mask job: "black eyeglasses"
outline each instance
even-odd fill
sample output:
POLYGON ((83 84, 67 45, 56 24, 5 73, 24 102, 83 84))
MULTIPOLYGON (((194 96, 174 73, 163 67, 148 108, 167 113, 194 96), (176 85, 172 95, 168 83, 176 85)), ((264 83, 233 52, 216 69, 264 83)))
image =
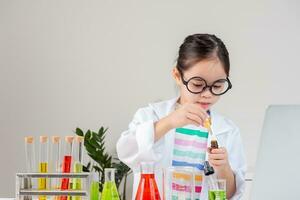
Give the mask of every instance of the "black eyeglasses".
POLYGON ((193 77, 186 81, 184 80, 182 72, 181 74, 181 78, 183 83, 186 87, 188 91, 194 94, 198 94, 203 92, 204 91, 208 88, 209 88, 209 91, 214 95, 219 96, 225 94, 228 90, 232 88, 232 85, 228 77, 225 79, 220 79, 213 82, 212 85, 208 85, 206 81, 203 78, 199 77, 193 77))

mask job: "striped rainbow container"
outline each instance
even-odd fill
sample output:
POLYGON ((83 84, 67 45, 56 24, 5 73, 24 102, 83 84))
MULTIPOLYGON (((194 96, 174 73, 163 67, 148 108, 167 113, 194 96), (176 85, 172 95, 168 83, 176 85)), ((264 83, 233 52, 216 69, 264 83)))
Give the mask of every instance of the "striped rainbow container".
POLYGON ((164 183, 163 194, 164 200, 198 200, 200 199, 201 189, 203 174, 201 171, 196 169, 192 167, 171 167, 164 169, 164 183))
POLYGON ((178 128, 175 130, 174 145, 172 162, 172 166, 177 167, 194 167, 194 184, 193 199, 197 200, 200 199, 200 196, 202 189, 203 171, 205 158, 207 149, 208 133, 207 129, 201 127, 189 126, 190 127, 178 128))

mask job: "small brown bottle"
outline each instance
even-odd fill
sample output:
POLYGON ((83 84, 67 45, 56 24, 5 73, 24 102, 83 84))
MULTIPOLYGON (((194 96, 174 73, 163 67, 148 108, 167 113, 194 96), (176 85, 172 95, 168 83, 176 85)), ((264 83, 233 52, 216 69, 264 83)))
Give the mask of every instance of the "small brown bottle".
POLYGON ((216 136, 214 135, 212 135, 211 142, 211 149, 215 149, 219 148, 219 147, 216 136))

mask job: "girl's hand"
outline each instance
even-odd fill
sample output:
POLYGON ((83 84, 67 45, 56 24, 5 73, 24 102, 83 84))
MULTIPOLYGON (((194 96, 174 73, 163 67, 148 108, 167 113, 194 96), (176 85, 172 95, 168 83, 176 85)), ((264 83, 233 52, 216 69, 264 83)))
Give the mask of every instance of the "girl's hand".
POLYGON ((217 176, 218 178, 227 180, 226 181, 227 195, 227 197, 231 198, 234 194, 236 191, 236 184, 234 172, 233 172, 229 163, 228 158, 227 150, 223 147, 215 149, 208 148, 208 160, 211 166, 216 170, 217 176))
POLYGON ((213 149, 209 148, 208 151, 208 160, 211 166, 219 173, 226 173, 229 169, 231 172, 231 168, 228 160, 228 156, 227 151, 224 147, 219 147, 221 148, 213 149))
POLYGON ((179 108, 167 116, 167 118, 172 128, 174 128, 183 127, 183 126, 192 124, 198 126, 203 125, 203 123, 205 120, 205 119, 209 117, 205 110, 200 107, 199 105, 195 104, 187 104, 183 105, 179 108))

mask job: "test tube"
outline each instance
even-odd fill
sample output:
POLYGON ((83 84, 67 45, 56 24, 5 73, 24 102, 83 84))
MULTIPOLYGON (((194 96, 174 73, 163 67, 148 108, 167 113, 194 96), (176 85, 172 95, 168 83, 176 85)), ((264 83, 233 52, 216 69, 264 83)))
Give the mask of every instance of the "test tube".
MULTIPOLYGON (((42 173, 47 173, 48 171, 48 137, 46 136, 40 136, 40 142, 39 153, 40 151, 39 158, 39 172, 42 173)), ((45 178, 39 178, 38 181, 38 189, 41 190, 46 190, 47 188, 47 179, 45 178)), ((39 200, 46 200, 47 198, 47 197, 43 195, 44 196, 39 196, 39 200)))
POLYGON ((25 137, 25 146, 26 162, 26 171, 29 172, 34 172, 35 170, 35 153, 34 142, 34 138, 32 136, 29 136, 25 137))
MULTIPOLYGON (((35 152, 34 143, 34 139, 32 136, 28 136, 26 137, 25 138, 25 150, 26 168, 26 172, 29 173, 35 172, 35 152)), ((24 179, 24 189, 32 189, 33 187, 32 179, 27 177, 25 178, 24 179)), ((33 198, 30 196, 26 196, 25 195, 24 200, 30 200, 33 198)))
MULTIPOLYGON (((60 136, 52 136, 51 151, 51 172, 55 172, 57 173, 61 171, 61 159, 60 155, 61 145, 61 140, 60 136)), ((60 182, 59 178, 53 178, 51 182, 51 189, 58 190, 56 189, 60 189, 60 182)), ((59 200, 59 197, 57 196, 54 197, 55 200, 59 200)))
POLYGON ((99 200, 99 177, 96 171, 93 171, 93 168, 91 174, 91 180, 92 178, 90 185, 90 200, 99 200))
MULTIPOLYGON (((63 156, 62 171, 64 173, 69 173, 71 172, 72 154, 73 148, 73 144, 74 136, 66 136, 65 139, 64 158, 63 156)), ((69 178, 63 178, 61 184, 61 190, 68 190, 69 188, 69 178)), ((61 200, 67 200, 67 196, 61 196, 61 200)))
MULTIPOLYGON (((73 152, 73 170, 71 170, 75 173, 82 173, 83 161, 82 156, 83 158, 83 145, 84 137, 80 136, 76 136, 75 138, 73 152)), ((73 178, 71 181, 70 185, 71 189, 76 190, 81 190, 82 188, 81 178, 73 178)), ((79 197, 75 196, 76 197, 71 197, 71 200, 80 200, 83 198, 79 197)))

